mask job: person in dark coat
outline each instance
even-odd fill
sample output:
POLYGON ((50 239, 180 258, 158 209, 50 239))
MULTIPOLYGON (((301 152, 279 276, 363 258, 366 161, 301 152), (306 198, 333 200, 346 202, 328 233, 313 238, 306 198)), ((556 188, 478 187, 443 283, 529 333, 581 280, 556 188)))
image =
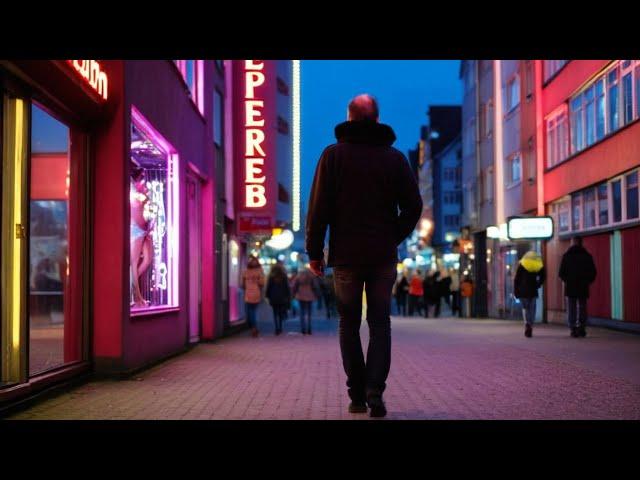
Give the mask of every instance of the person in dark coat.
POLYGON ((278 261, 272 268, 267 280, 266 294, 265 295, 269 302, 273 310, 273 314, 275 327, 275 335, 280 335, 282 332, 284 320, 291 301, 291 295, 288 278, 284 266, 278 261))
POLYGON ((546 273, 540 255, 533 251, 528 251, 522 258, 519 263, 514 280, 514 296, 519 299, 522 305, 525 325, 525 336, 529 338, 532 336, 532 329, 536 314, 536 304, 538 296, 538 289, 544 284, 546 273))
POLYGON ((324 267, 324 237, 329 226, 329 245, 328 264, 333 267, 340 325, 339 330, 341 353, 351 399, 350 412, 367 412, 367 404, 373 417, 386 416, 386 409, 382 397, 390 367, 391 357, 391 340, 390 317, 391 291, 395 281, 398 258, 397 246, 414 230, 422 211, 422 203, 416 177, 405 156, 392 146, 396 138, 392 128, 379 122, 378 104, 370 95, 359 95, 350 102, 348 109, 348 120, 335 127, 337 142, 324 150, 317 166, 311 191, 306 226, 306 249, 310 258, 310 268, 316 275, 322 275, 324 267), (367 319, 370 332, 366 363, 363 354, 360 336, 363 290, 366 285, 367 319))
POLYGON ((406 272, 403 272, 400 278, 396 283, 395 288, 395 297, 398 311, 399 315, 403 316, 407 316, 407 297, 409 289, 409 281, 408 283, 406 272))
POLYGON ((586 336, 587 307, 587 300, 589 296, 589 285, 594 282, 597 274, 592 255, 582 246, 582 238, 577 236, 573 238, 573 244, 562 257, 559 273, 559 276, 565 284, 565 296, 567 297, 568 323, 572 337, 582 337, 586 336))
POLYGON ((434 273, 425 275, 423 286, 425 310, 425 318, 428 318, 429 309, 432 305, 434 308, 434 318, 438 317, 440 313, 441 293, 442 286, 439 278, 440 274, 437 270, 434 273))

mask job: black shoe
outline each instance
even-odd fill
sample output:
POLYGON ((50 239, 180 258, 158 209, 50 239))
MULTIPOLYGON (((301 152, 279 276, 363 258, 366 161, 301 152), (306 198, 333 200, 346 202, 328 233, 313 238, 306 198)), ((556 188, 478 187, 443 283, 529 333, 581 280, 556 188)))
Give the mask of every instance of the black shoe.
POLYGON ((582 326, 577 329, 578 331, 578 336, 581 337, 586 337, 586 328, 583 326, 582 326))
POLYGON ((525 327, 525 337, 529 338, 532 337, 532 329, 531 325, 528 325, 528 323, 525 327))
POLYGON ((352 401, 349 405, 348 409, 349 413, 367 413, 367 406, 365 402, 363 401, 352 401))
POLYGON ((578 329, 574 327, 571 328, 571 334, 570 332, 571 337, 577 338, 579 336, 578 329))
POLYGON ((376 396, 374 397, 370 397, 367 401, 368 405, 370 409, 370 417, 382 417, 386 416, 387 412, 386 408, 381 396, 376 396))

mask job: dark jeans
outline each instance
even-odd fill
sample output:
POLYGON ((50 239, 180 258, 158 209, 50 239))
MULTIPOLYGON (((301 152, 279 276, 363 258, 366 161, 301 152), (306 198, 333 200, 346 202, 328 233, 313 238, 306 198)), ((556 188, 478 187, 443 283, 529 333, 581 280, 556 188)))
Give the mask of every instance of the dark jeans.
POLYGON ((441 305, 441 298, 439 297, 436 299, 431 299, 429 300, 425 298, 424 303, 425 301, 425 315, 424 313, 425 318, 428 318, 429 311, 432 305, 433 307, 434 305, 434 317, 438 317, 440 313, 441 305))
POLYGON ((247 321, 249 325, 252 329, 256 327, 256 311, 259 304, 255 303, 245 303, 246 309, 246 313, 247 321))
POLYGON ((408 296, 409 300, 408 310, 409 316, 413 316, 415 310, 416 311, 417 311, 419 315, 422 315, 422 297, 415 295, 410 295, 408 296))
POLYGON ((408 296, 404 295, 399 295, 401 296, 396 296, 396 301, 398 312, 398 314, 402 316, 406 316, 407 312, 406 297, 408 296))
POLYGON ((300 311, 301 333, 311 333, 311 320, 312 302, 308 301, 299 301, 300 305, 300 311))
POLYGON ((587 298, 577 298, 567 297, 568 323, 570 328, 581 327, 585 327, 587 318, 587 298))
POLYGON ((282 332, 282 328, 283 322, 286 317, 287 305, 272 305, 275 328, 276 333, 282 332))
POLYGON ((537 298, 519 298, 522 305, 523 310, 523 314, 524 320, 526 324, 531 326, 535 323, 536 309, 536 302, 537 298))
POLYGON ((451 304, 452 314, 454 315, 458 312, 460 312, 460 298, 459 291, 452 291, 451 294, 451 304))
POLYGON ((360 401, 372 396, 381 396, 385 388, 391 360, 391 330, 390 319, 391 291, 396 279, 396 263, 388 265, 374 266, 343 266, 334 268, 334 278, 338 311, 340 316, 339 333, 343 365, 346 375, 350 398, 355 401, 360 401), (362 295, 364 287, 367 301, 367 311, 366 318, 369 328, 369 340, 366 363, 364 357, 360 337, 360 328, 362 317, 362 295))
POLYGON ((333 296, 330 294, 325 294, 324 296, 324 300, 327 318, 331 318, 331 313, 334 312, 334 305, 333 296))

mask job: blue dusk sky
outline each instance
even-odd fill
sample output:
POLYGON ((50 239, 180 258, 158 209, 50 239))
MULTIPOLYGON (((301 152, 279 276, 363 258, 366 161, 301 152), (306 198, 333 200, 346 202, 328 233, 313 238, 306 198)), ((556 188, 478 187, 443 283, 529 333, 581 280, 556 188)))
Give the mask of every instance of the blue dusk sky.
POLYGON ((335 143, 334 126, 346 120, 347 105, 354 96, 361 93, 370 93, 378 99, 380 111, 380 122, 390 125, 395 131, 397 138, 394 146, 406 155, 409 149, 415 147, 419 137, 420 126, 427 123, 427 110, 429 105, 460 105, 462 100, 462 86, 459 77, 460 60, 303 60, 301 64, 301 181, 302 207, 305 211, 311 184, 319 156, 327 145, 335 143))

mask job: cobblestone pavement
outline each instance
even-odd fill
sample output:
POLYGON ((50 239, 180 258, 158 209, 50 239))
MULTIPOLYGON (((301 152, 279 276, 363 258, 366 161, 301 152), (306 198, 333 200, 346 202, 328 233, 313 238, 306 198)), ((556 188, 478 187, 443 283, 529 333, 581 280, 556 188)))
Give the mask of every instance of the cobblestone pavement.
MULTIPOLYGON (((513 321, 441 318, 434 319, 392 317, 393 348, 391 369, 385 399, 389 412, 387 419, 640 419, 640 336, 591 327, 586 338, 569 338, 568 329, 555 325, 537 325, 532 339, 524 338, 521 323, 513 321)), ((10 417, 16 419, 368 419, 368 415, 347 413, 348 400, 337 338, 337 320, 314 317, 313 336, 300 336, 298 320, 287 320, 285 334, 275 338, 266 307, 262 312, 261 336, 253 339, 247 332, 199 346, 126 381, 92 381, 33 406, 10 417)), ((364 343, 369 338, 363 322, 362 335, 364 343)))

